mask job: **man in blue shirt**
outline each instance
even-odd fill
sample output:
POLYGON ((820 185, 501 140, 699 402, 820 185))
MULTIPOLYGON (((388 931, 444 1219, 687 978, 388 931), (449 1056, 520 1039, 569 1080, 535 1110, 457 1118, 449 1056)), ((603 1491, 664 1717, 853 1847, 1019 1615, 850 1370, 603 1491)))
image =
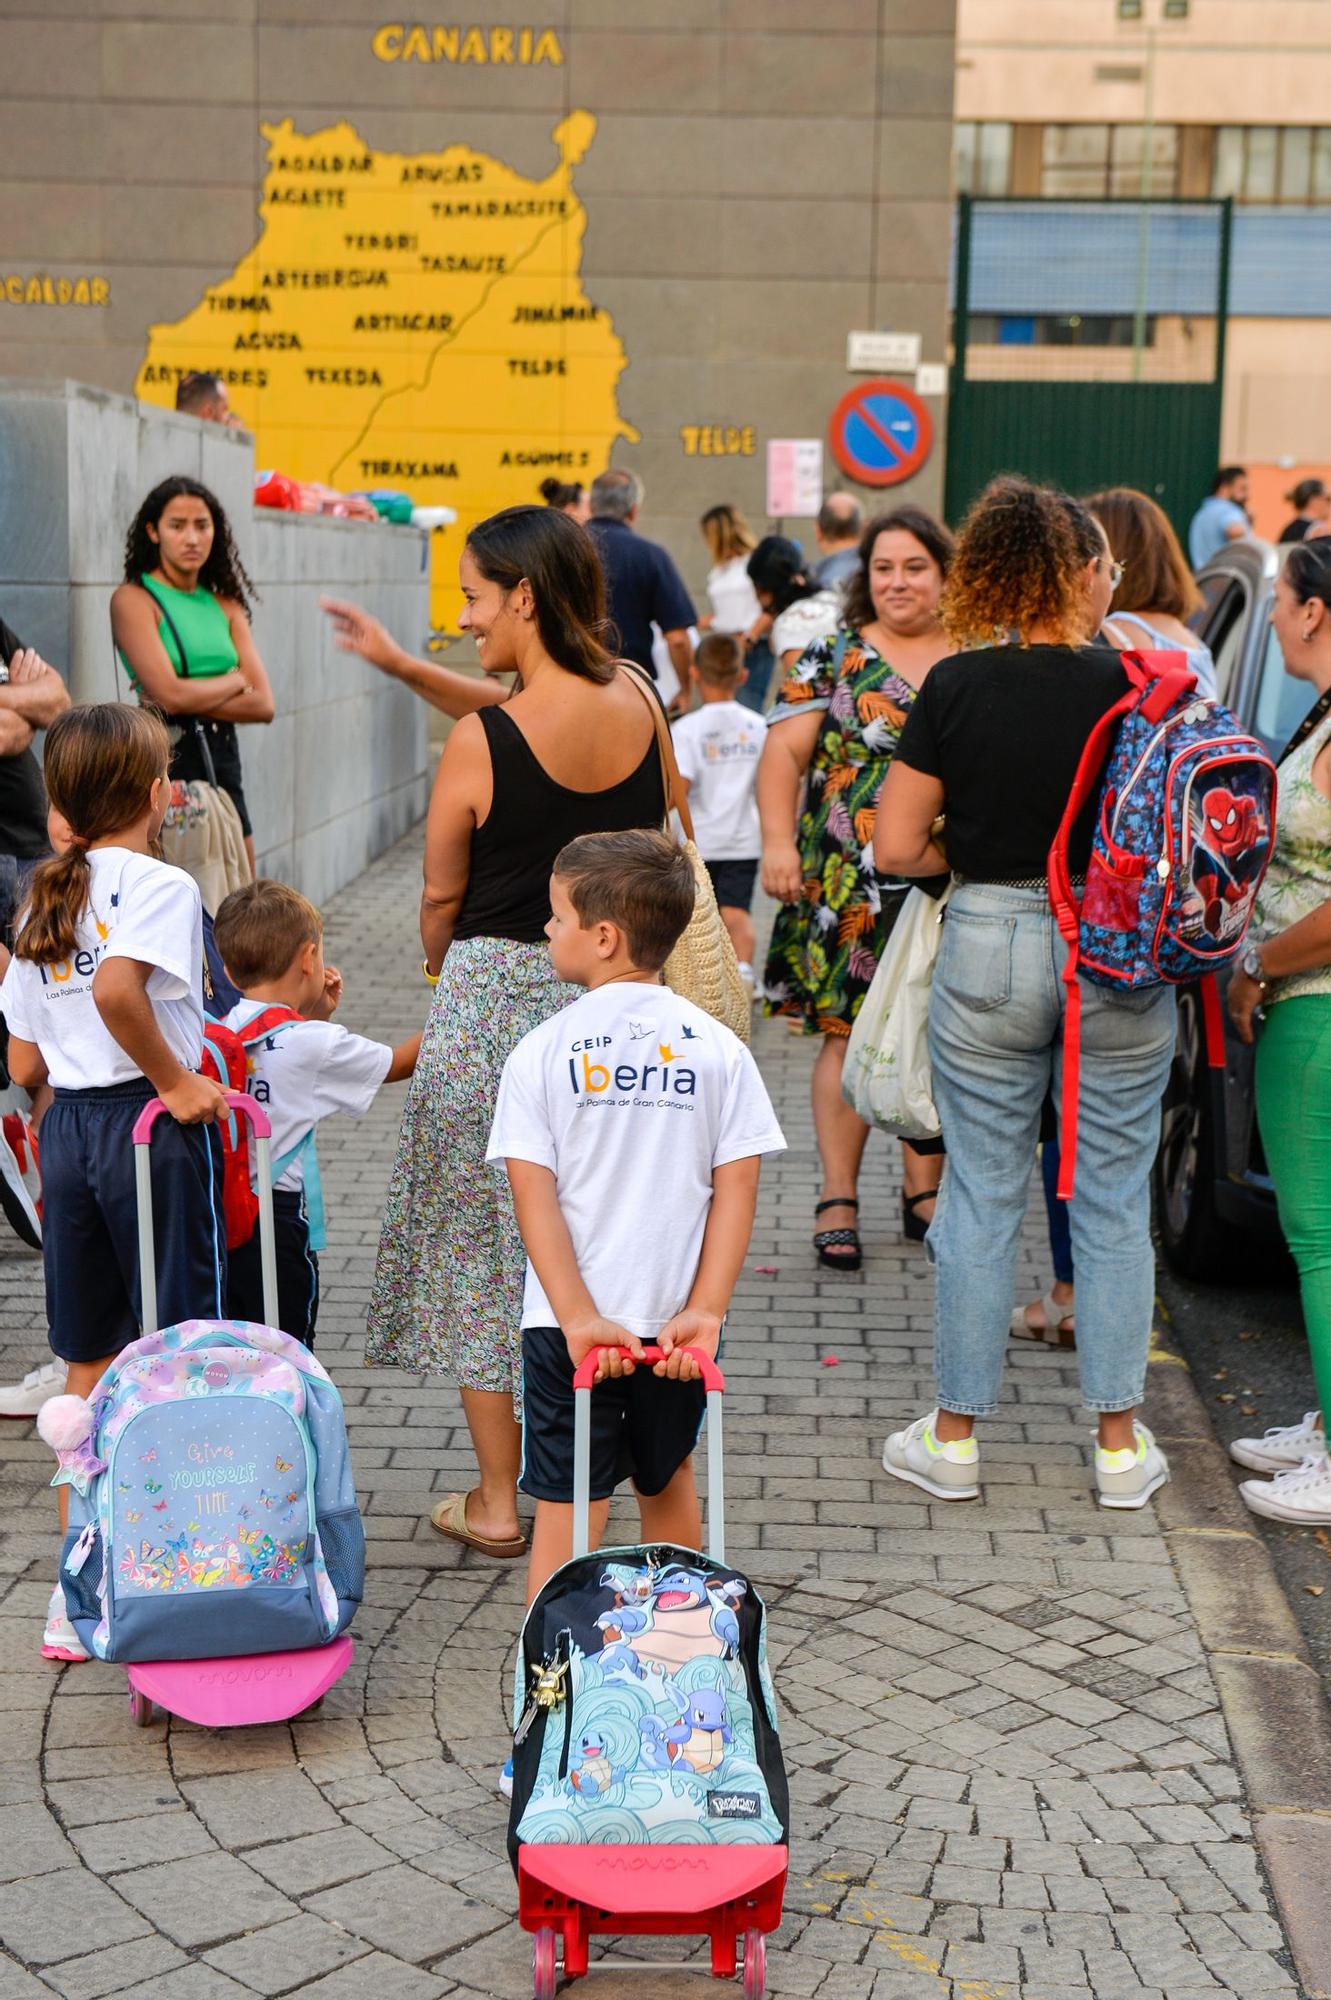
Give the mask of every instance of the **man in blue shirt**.
POLYGON ((1209 497, 1204 500, 1194 516, 1189 529, 1189 552, 1194 571, 1200 570, 1228 541, 1242 538, 1251 532, 1246 506, 1249 493, 1249 479, 1244 467, 1232 465, 1220 468, 1216 475, 1209 497))
POLYGON ((664 548, 635 533, 634 526, 644 494, 642 484, 633 472, 611 468, 594 479, 590 493, 591 517, 587 528, 596 543, 606 580, 609 616, 617 631, 621 656, 642 666, 656 679, 652 656, 652 623, 660 627, 682 688, 687 688, 692 655, 688 628, 696 622, 693 604, 671 556, 664 548))

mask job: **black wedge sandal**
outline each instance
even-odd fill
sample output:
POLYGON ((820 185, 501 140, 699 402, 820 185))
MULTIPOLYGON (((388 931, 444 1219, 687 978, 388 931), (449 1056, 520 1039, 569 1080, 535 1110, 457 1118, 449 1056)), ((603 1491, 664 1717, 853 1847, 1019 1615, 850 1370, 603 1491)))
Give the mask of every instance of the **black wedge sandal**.
MULTIPOLYGON (((812 1241, 820 1264, 834 1270, 853 1272, 860 1269, 862 1262, 862 1247, 858 1230, 852 1226, 815 1232, 812 1241), (840 1246, 846 1254, 832 1254, 840 1246)), ((815 1208, 815 1217, 830 1208, 846 1206, 858 1210, 858 1198, 830 1198, 819 1202, 815 1208)))
POLYGON ((921 1191, 913 1195, 902 1194, 902 1235, 908 1241, 925 1242, 929 1224, 920 1219, 914 1212, 918 1206, 926 1202, 937 1200, 939 1189, 934 1188, 921 1191))

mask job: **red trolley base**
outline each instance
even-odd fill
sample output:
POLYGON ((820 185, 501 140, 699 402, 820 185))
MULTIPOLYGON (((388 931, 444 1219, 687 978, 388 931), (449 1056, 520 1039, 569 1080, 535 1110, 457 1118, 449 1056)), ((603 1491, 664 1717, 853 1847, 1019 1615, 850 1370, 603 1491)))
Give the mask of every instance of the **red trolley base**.
POLYGON ((563 1973, 572 1978, 588 1972, 588 1943, 591 1935, 709 1935, 714 1977, 733 1978, 737 1968, 737 1939, 757 1939, 746 1948, 746 1993, 763 1993, 762 1941, 780 1922, 789 1854, 785 1846, 523 1846, 518 1853, 519 1917, 522 1927, 537 1934, 536 1991, 553 1994, 553 1945, 555 1934, 563 1934, 563 1973), (549 1986, 543 1982, 542 1941, 549 1934, 549 1986))

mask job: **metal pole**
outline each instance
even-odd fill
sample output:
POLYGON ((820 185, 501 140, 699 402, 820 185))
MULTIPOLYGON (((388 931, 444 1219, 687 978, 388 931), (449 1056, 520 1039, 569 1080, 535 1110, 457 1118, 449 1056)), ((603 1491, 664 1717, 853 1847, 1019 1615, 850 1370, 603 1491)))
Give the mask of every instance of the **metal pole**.
POLYGON ((1133 329, 1133 382, 1142 380, 1147 314, 1149 270, 1149 208, 1154 109, 1155 30, 1148 24, 1145 30, 1146 50, 1143 138, 1139 185, 1139 210, 1137 235, 1136 290, 1133 329))

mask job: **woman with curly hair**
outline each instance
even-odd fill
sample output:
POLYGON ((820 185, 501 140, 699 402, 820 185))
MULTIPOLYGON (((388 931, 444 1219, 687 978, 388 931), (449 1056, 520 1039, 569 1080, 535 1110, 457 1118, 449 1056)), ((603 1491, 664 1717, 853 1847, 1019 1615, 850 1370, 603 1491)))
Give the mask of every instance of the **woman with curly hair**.
MULTIPOLYGON (((869 1128, 841 1097, 841 1077, 847 1040, 908 884, 880 884, 870 851, 878 794, 912 705, 935 663, 950 649, 937 611, 953 547, 950 532, 921 509, 905 506, 870 522, 861 543, 861 558, 833 632, 792 657, 770 721, 756 786, 763 832, 763 887, 783 904, 774 927, 765 977, 769 1013, 788 1013, 823 1040, 813 1073, 813 1112, 823 1180, 816 1215, 829 1217, 813 1238, 820 1263, 837 1270, 858 1270, 863 1255, 856 1225, 858 1175, 869 1128)), ((903 1232, 922 1240, 938 1182, 938 1162, 904 1143, 903 1232)), ((780 655, 780 617, 772 641, 780 655)))
POLYGON ((166 718, 173 742, 171 779, 213 782, 230 796, 239 817, 252 873, 255 859, 252 825, 244 793, 236 723, 271 723, 275 710, 270 682, 253 640, 248 613, 254 589, 238 553, 227 517, 217 497, 197 480, 175 475, 156 486, 141 504, 126 538, 124 580, 111 597, 112 632, 121 660, 139 698, 156 704, 166 718))
MULTIPOLYGON (((1045 1094, 1061 1097, 1065 948, 1048 903, 1046 861, 1090 730, 1129 685, 1118 657, 1086 643, 1103 625, 1118 572, 1102 530, 1076 501, 1010 476, 992 482, 962 527, 941 611, 958 645, 987 648, 940 662, 914 706, 883 791, 873 845, 880 868, 924 878, 949 865, 956 874, 930 997, 929 1046, 947 1160, 929 1246, 937 1272, 934 1360, 938 1407, 885 1440, 884 1469, 941 1499, 964 1500, 979 1494, 975 1418, 995 1414, 1009 1327, 1017 1250, 1045 1094), (945 814, 946 859, 932 829, 945 814)), ((1135 1414, 1144 1386, 1154 1293, 1148 1181, 1175 1035, 1173 989, 1161 986, 1121 995, 1088 985, 1083 988, 1079 1171, 1069 1217, 1077 1282, 1077 1350, 1084 1405, 1099 1415, 1094 1474, 1102 1506, 1139 1508, 1169 1475, 1165 1458, 1135 1414)), ((1087 871, 1095 811, 1094 794, 1072 830, 1069 858, 1074 880, 1087 871)))

